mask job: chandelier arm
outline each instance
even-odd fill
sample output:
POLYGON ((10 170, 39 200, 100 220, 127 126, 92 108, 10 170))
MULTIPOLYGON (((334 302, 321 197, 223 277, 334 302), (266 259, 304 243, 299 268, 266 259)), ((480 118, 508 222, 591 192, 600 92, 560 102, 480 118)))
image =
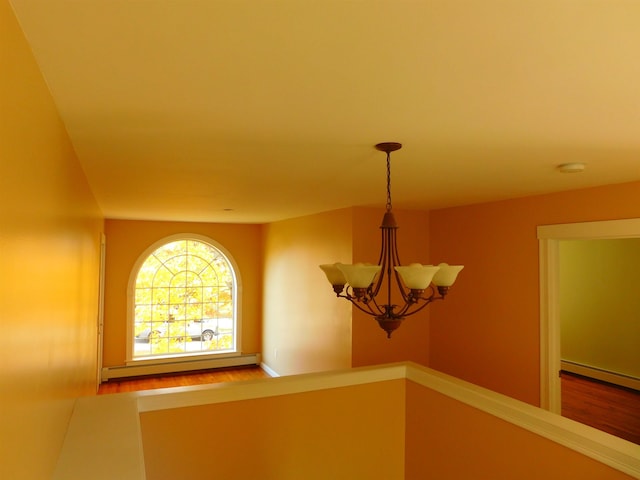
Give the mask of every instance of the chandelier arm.
POLYGON ((420 303, 419 307, 414 310, 410 311, 407 311, 413 306, 414 306, 419 304, 415 303, 407 304, 403 310, 403 316, 410 316, 415 314, 419 312, 435 300, 435 298, 430 298, 426 300, 421 304, 420 303))
POLYGON ((388 311, 392 313, 392 280, 393 276, 392 272, 394 267, 393 260, 394 244, 395 230, 391 229, 385 229, 386 236, 387 240, 386 245, 385 262, 383 267, 386 277, 387 298, 386 303, 388 311))
MULTIPOLYGON (((433 298, 433 292, 429 297, 425 298, 420 297, 414 298, 412 294, 408 293, 405 302, 403 306, 397 314, 404 316, 409 316, 423 308, 426 304, 430 303, 432 296, 433 298), (418 305, 420 301, 426 301, 426 303, 418 308, 414 311, 410 312, 409 311, 413 306, 418 305)), ((403 290, 403 296, 405 293, 403 290)))
POLYGON ((396 284, 404 302, 406 306, 408 306, 416 302, 411 302, 411 293, 405 289, 404 285, 401 280, 400 276, 397 272, 394 272, 394 273, 396 284))
MULTIPOLYGON (((407 305, 410 300, 410 293, 405 288, 400 276, 397 270, 393 267, 402 265, 399 256, 397 245, 397 229, 390 230, 390 242, 391 246, 390 250, 391 262, 390 272, 394 275, 396 284, 404 302, 405 302, 405 306, 402 310, 406 310, 407 305)), ((389 289, 392 287, 389 285, 389 289)))
POLYGON ((379 307, 375 301, 375 298, 370 296, 370 294, 366 297, 366 301, 363 302, 359 301, 357 297, 349 293, 350 287, 347 287, 344 293, 337 294, 337 297, 345 299, 349 301, 358 309, 368 315, 377 316, 383 314, 383 310, 379 308, 379 307), (372 303, 376 307, 375 311, 372 307, 372 303), (363 303, 367 308, 362 307, 363 303))
POLYGON ((371 294, 372 299, 376 300, 375 299, 379 292, 385 275, 384 273, 386 265, 386 260, 387 242, 385 236, 385 229, 381 226, 381 249, 379 258, 377 264, 381 266, 381 269, 375 284, 372 289, 371 294))
POLYGON ((427 306, 435 301, 444 299, 444 297, 439 297, 433 296, 428 299, 418 308, 406 314, 407 316, 416 314, 422 310, 427 306))
POLYGON ((352 300, 351 303, 358 309, 368 315, 373 316, 377 316, 381 315, 381 312, 377 312, 373 310, 370 303, 366 303, 367 309, 363 308, 360 303, 352 300))
POLYGON ((342 298, 345 298, 351 302, 353 306, 354 306, 361 311, 366 314, 372 316, 378 316, 382 314, 382 312, 378 312, 374 311, 371 307, 371 303, 369 302, 368 302, 364 304, 368 308, 365 308, 354 297, 349 297, 343 296, 341 295, 342 298))
MULTIPOLYGON (((394 306, 388 305, 382 305, 383 309, 378 303, 377 304, 376 297, 371 297, 370 302, 374 305, 376 310, 378 313, 374 314, 377 316, 388 316, 388 315, 389 310, 394 306)), ((371 311, 373 311, 374 310, 370 307, 371 311)))
POLYGON ((430 286, 431 293, 427 298, 422 297, 418 298, 417 301, 406 305, 406 306, 403 310, 403 315, 406 316, 414 315, 422 310, 431 303, 438 300, 443 300, 445 296, 436 296, 436 293, 432 286, 430 286), (420 304, 415 310, 409 311, 412 305, 417 305, 420 304))
POLYGON ((372 290, 369 290, 367 299, 365 303, 374 316, 379 316, 385 314, 386 310, 384 305, 380 306, 377 301, 375 296, 372 290))

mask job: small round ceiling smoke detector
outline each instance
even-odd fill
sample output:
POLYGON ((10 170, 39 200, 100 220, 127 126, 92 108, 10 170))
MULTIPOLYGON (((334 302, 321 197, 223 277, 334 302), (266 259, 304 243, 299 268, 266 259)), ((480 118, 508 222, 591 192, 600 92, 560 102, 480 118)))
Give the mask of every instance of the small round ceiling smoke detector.
POLYGON ((585 167, 585 164, 576 162, 577 163, 567 163, 558 165, 557 168, 560 172, 565 173, 578 173, 584 171, 585 167))

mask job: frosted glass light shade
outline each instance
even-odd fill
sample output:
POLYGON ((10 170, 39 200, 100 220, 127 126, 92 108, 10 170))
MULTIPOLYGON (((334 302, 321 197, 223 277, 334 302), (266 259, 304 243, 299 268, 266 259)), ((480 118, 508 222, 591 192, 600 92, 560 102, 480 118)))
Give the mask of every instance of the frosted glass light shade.
POLYGON ((399 274, 405 286, 410 289, 415 290, 425 290, 430 284, 435 274, 439 271, 440 267, 431 265, 424 265, 417 263, 413 263, 408 266, 398 266, 394 267, 399 274))
POLYGON ((373 281, 377 273, 381 270, 381 266, 377 265, 368 265, 361 263, 352 265, 340 264, 336 265, 342 272, 346 278, 348 284, 353 288, 366 288, 373 283, 373 281))
POLYGON ((438 264, 440 268, 433 278, 433 283, 437 286, 450 287, 455 281, 459 272, 465 267, 460 265, 449 265, 445 263, 438 264))
POLYGON ((319 266, 324 272, 329 282, 333 285, 344 285, 347 283, 344 275, 342 271, 338 268, 339 262, 334 264, 324 264, 319 266))

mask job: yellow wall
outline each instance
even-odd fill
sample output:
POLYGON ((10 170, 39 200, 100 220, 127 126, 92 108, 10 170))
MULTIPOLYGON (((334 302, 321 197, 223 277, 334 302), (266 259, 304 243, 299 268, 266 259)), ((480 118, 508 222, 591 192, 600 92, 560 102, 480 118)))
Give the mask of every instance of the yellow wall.
POLYGON ((640 281, 640 238, 621 239, 561 241, 559 262, 560 272, 559 291, 561 358, 576 363, 640 379, 640 281))
MULTIPOLYGON (((429 332, 429 312, 432 306, 428 306, 421 312, 406 319, 398 330, 394 332, 391 339, 387 339, 386 332, 381 329, 373 317, 353 309, 353 321, 352 354, 354 367, 401 361, 411 361, 428 366, 429 332)), ((399 227, 397 235, 400 260, 405 264, 416 263, 430 264, 429 252, 428 213, 418 211, 394 210, 394 214, 399 227)), ((377 263, 379 258, 381 242, 380 226, 384 212, 384 208, 358 208, 354 210, 353 245, 353 261, 377 263)))
POLYGON ((337 262, 351 263, 352 209, 344 209, 336 211, 273 223, 265 226, 264 310, 263 357, 265 363, 279 374, 284 375, 347 368, 351 366, 351 329, 350 306, 346 301, 337 299, 323 272, 317 265, 337 262))
POLYGON ((119 220, 107 219, 105 223, 106 247, 105 315, 104 336, 104 366, 124 365, 126 358, 127 290, 130 276, 135 263, 148 247, 160 240, 171 235, 183 233, 193 233, 206 236, 216 241, 228 251, 237 264, 242 283, 242 303, 239 307, 242 312, 242 343, 241 348, 243 353, 260 353, 261 345, 262 249, 262 227, 257 225, 219 224, 119 220))
POLYGON ((405 399, 405 380, 392 380, 382 382, 288 395, 142 413, 141 422, 147 480, 186 479, 206 478, 282 480, 371 479, 399 480, 404 478, 405 399))
POLYGON ((640 182, 589 189, 432 211, 430 218, 431 258, 446 259, 466 265, 447 301, 433 306, 431 313, 430 348, 430 366, 455 376, 535 405, 539 405, 539 265, 536 226, 541 225, 640 217, 640 182))
POLYGON ((63 440, 75 397, 96 393, 97 346, 96 337, 100 241, 102 218, 45 83, 7 1, 0 0, 0 178, 0 477, 4 479, 38 480, 50 478, 63 440))
POLYGON ((459 479, 490 480, 499 479, 538 480, 542 478, 549 480, 579 479, 586 480, 600 480, 631 479, 628 475, 519 427, 407 380, 406 391, 406 422, 405 472, 407 480, 418 480, 427 478, 442 479, 459 479))

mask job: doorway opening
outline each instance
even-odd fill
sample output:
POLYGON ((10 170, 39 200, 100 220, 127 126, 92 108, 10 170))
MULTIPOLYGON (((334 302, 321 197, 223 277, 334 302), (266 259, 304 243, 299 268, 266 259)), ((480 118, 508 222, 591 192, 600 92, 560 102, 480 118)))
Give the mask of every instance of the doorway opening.
POLYGON ((540 280, 540 390, 541 394, 540 403, 541 407, 554 413, 561 414, 561 383, 559 374, 561 369, 560 306, 560 242, 564 240, 583 240, 606 239, 640 238, 640 219, 626 219, 607 221, 541 226, 537 229, 539 244, 540 280))

